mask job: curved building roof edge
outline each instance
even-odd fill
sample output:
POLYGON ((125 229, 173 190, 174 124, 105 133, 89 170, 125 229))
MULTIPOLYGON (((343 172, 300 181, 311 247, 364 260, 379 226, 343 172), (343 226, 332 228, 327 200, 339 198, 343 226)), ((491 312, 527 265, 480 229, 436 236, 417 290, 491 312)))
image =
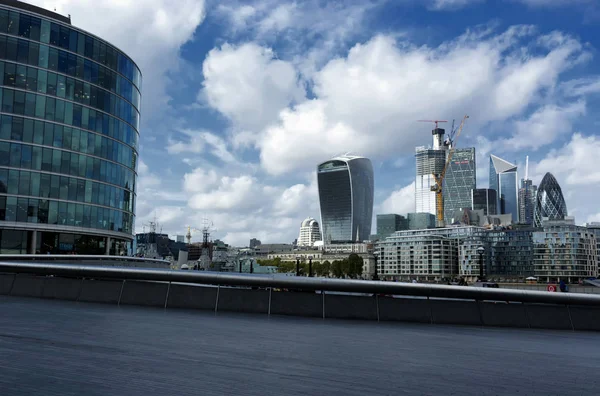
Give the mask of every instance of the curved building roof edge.
MULTIPOLYGON (((60 23, 66 24, 71 28, 82 32, 106 43, 113 47, 129 59, 135 66, 138 70, 143 80, 143 72, 139 66, 128 53, 123 50, 110 41, 86 30, 72 24, 72 22, 70 18, 58 13, 48 10, 48 9, 20 1, 16 0, 0 0, 0 6, 4 6, 9 8, 13 8, 17 10, 26 12, 53 19, 60 23)), ((136 87, 141 94, 141 87, 136 87)))

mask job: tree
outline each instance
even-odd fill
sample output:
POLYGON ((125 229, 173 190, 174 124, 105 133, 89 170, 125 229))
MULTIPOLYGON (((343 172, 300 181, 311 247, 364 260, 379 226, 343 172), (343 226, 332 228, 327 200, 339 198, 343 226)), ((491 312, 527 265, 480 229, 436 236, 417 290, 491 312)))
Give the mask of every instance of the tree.
POLYGON ((343 269, 342 262, 338 260, 334 260, 331 265, 331 269, 334 277, 338 278, 342 277, 343 273, 343 269))
POLYGON ((364 261, 362 257, 355 253, 351 253, 348 258, 349 268, 349 276, 352 278, 356 278, 362 276, 364 261))
POLYGON ((326 260, 322 262, 322 272, 323 276, 330 276, 331 272, 331 262, 330 262, 327 260, 326 260))

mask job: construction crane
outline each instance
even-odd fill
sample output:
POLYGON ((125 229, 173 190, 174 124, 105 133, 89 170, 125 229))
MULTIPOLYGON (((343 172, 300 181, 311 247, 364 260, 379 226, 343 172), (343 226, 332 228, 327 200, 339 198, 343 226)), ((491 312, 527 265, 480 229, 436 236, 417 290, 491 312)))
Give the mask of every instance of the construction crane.
POLYGON ((443 189, 443 183, 445 176, 447 170, 454 153, 455 147, 454 142, 458 139, 466 121, 470 117, 466 114, 463 118, 461 123, 457 129, 448 153, 446 161, 444 167, 440 175, 432 174, 435 181, 435 185, 431 187, 431 191, 436 192, 436 226, 440 227, 444 227, 444 212, 443 189))
POLYGON ((449 121, 446 120, 418 120, 418 122, 431 122, 435 123, 435 127, 437 130, 438 126, 438 123, 444 122, 444 123, 449 121))
POLYGON ((202 232, 202 230, 196 228, 191 226, 187 226, 188 230, 186 236, 188 246, 190 244, 191 244, 192 231, 195 231, 202 232))

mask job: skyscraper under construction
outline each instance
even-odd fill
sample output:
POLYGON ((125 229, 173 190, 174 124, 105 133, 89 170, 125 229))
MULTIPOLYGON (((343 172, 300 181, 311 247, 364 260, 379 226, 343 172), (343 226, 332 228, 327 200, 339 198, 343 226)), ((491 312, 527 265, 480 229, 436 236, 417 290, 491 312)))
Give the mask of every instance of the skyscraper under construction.
POLYGON ((415 207, 417 213, 427 213, 436 214, 436 193, 430 190, 436 183, 433 174, 440 175, 444 169, 446 158, 447 146, 444 142, 445 129, 435 127, 432 131, 433 139, 433 147, 428 147, 422 146, 416 147, 415 155, 416 159, 415 196, 415 207))

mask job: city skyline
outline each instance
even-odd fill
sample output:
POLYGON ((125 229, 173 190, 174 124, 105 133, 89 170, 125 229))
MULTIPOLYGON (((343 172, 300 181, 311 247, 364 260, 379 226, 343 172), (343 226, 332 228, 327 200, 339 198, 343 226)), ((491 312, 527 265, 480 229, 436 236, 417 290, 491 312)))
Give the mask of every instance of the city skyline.
POLYGON ((219 228, 214 237, 242 246, 253 236, 266 242, 295 240, 299 223, 308 216, 319 216, 314 165, 342 151, 357 151, 372 159, 376 177, 374 213, 413 213, 414 147, 428 144, 431 127, 416 120, 441 118, 450 121, 467 113, 471 117, 457 147, 477 148, 477 187, 487 187, 487 156, 491 152, 523 168, 526 155, 530 156, 530 178, 538 184, 546 171, 555 172, 572 215, 581 223, 600 220, 593 198, 597 193, 598 174, 585 171, 585 157, 593 155, 600 143, 593 126, 597 119, 597 72, 600 62, 594 50, 600 47, 593 23, 583 23, 592 13, 583 6, 562 7, 526 4, 526 0, 501 1, 503 7, 491 7, 490 1, 467 1, 445 8, 434 1, 409 1, 401 7, 393 2, 346 2, 329 7, 320 2, 248 1, 242 11, 239 1, 205 2, 186 0, 175 9, 165 0, 150 0, 142 6, 105 0, 93 14, 88 11, 89 2, 65 0, 55 5, 58 13, 71 15, 73 24, 113 43, 136 60, 144 75, 136 229, 156 217, 170 235, 185 234, 185 225, 199 226, 206 216, 219 228), (146 29, 130 29, 143 23, 146 29))

